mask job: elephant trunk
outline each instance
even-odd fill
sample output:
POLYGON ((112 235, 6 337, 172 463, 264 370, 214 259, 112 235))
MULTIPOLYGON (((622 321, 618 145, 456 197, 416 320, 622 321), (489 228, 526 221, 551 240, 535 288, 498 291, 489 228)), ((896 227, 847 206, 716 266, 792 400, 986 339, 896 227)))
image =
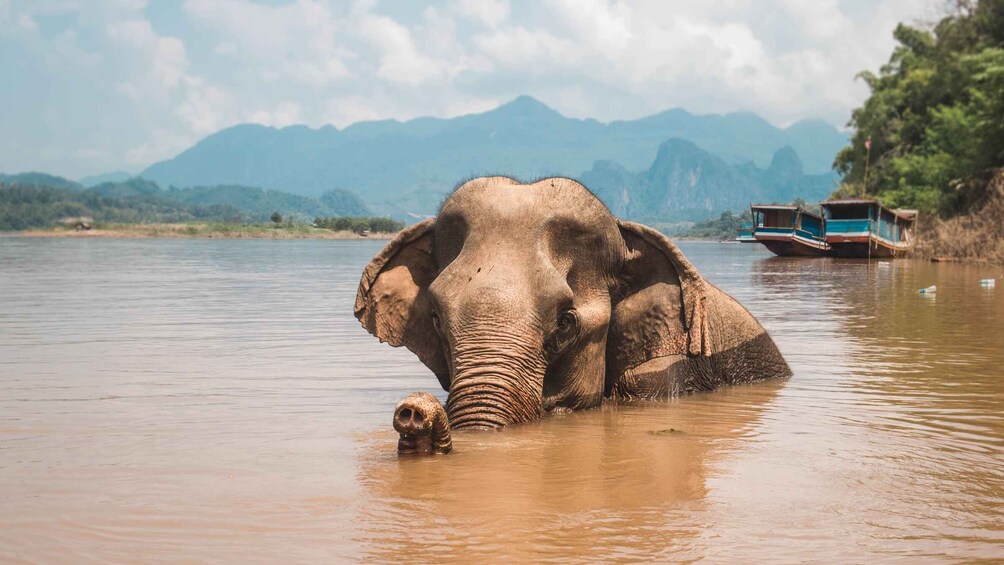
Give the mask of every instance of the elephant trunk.
POLYGON ((542 353, 529 351, 527 347, 513 343, 501 345, 496 337, 489 351, 482 347, 458 347, 458 354, 455 360, 453 377, 447 402, 447 410, 452 428, 473 428, 494 429, 538 419, 541 414, 543 376, 546 368, 542 353))

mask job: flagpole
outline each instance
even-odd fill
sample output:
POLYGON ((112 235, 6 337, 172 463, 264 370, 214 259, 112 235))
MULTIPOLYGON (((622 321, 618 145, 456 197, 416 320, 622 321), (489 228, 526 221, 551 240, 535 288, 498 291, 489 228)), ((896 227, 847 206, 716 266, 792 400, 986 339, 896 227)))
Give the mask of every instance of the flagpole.
POLYGON ((864 174, 864 178, 862 196, 866 196, 867 194, 868 173, 869 169, 870 157, 871 140, 871 136, 869 135, 865 142, 866 152, 866 158, 864 174))

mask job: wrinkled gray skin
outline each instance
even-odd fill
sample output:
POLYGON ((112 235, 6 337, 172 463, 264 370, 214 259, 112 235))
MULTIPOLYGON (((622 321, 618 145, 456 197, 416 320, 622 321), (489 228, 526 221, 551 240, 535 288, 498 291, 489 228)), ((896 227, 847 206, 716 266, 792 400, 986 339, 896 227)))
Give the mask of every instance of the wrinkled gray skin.
POLYGON ((526 185, 505 177, 486 177, 464 183, 445 202, 438 217, 407 228, 386 246, 364 270, 354 312, 365 328, 383 341, 410 349, 429 367, 449 394, 446 409, 452 428, 499 428, 534 420, 551 411, 584 409, 598 406, 605 397, 659 399, 739 383, 790 375, 789 368, 769 336, 751 314, 729 296, 703 280, 668 238, 645 226, 616 219, 597 198, 576 181, 557 177, 526 185))

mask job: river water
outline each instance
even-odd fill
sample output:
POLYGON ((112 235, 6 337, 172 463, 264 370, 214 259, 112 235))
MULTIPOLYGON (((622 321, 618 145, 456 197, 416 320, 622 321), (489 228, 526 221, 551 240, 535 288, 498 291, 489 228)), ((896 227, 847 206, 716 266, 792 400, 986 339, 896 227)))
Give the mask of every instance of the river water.
POLYGON ((432 458, 397 458, 391 420, 394 404, 411 391, 427 390, 443 397, 434 377, 408 351, 383 345, 360 328, 350 312, 361 270, 383 241, 107 240, 0 237, 0 563, 365 562, 579 561, 588 560, 748 562, 947 562, 1004 560, 1004 288, 980 288, 977 279, 1004 276, 999 268, 902 260, 876 262, 775 258, 755 246, 685 243, 680 246, 707 278, 742 301, 772 334, 795 373, 791 380, 739 387, 663 403, 610 405, 496 433, 455 433, 455 454, 432 458), (933 283, 939 288, 933 297, 916 293, 933 283))

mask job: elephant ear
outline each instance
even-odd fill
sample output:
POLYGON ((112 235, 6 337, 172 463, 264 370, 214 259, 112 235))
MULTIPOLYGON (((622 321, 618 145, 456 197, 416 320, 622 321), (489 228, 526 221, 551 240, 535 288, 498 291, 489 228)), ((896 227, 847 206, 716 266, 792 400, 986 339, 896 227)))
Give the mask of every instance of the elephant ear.
POLYGON ((694 357, 710 355, 707 309, 707 285, 696 269, 666 236, 648 227, 633 222, 619 221, 620 230, 626 249, 625 259, 620 273, 612 311, 607 354, 608 375, 614 377, 653 358, 674 355, 694 357))
POLYGON ((437 332, 432 321, 428 287, 436 278, 438 270, 432 251, 434 219, 430 219, 404 229, 373 258, 363 272, 358 289, 354 309, 355 316, 371 334, 395 347, 404 346, 414 353, 436 375, 445 390, 449 385, 449 370, 437 332))

